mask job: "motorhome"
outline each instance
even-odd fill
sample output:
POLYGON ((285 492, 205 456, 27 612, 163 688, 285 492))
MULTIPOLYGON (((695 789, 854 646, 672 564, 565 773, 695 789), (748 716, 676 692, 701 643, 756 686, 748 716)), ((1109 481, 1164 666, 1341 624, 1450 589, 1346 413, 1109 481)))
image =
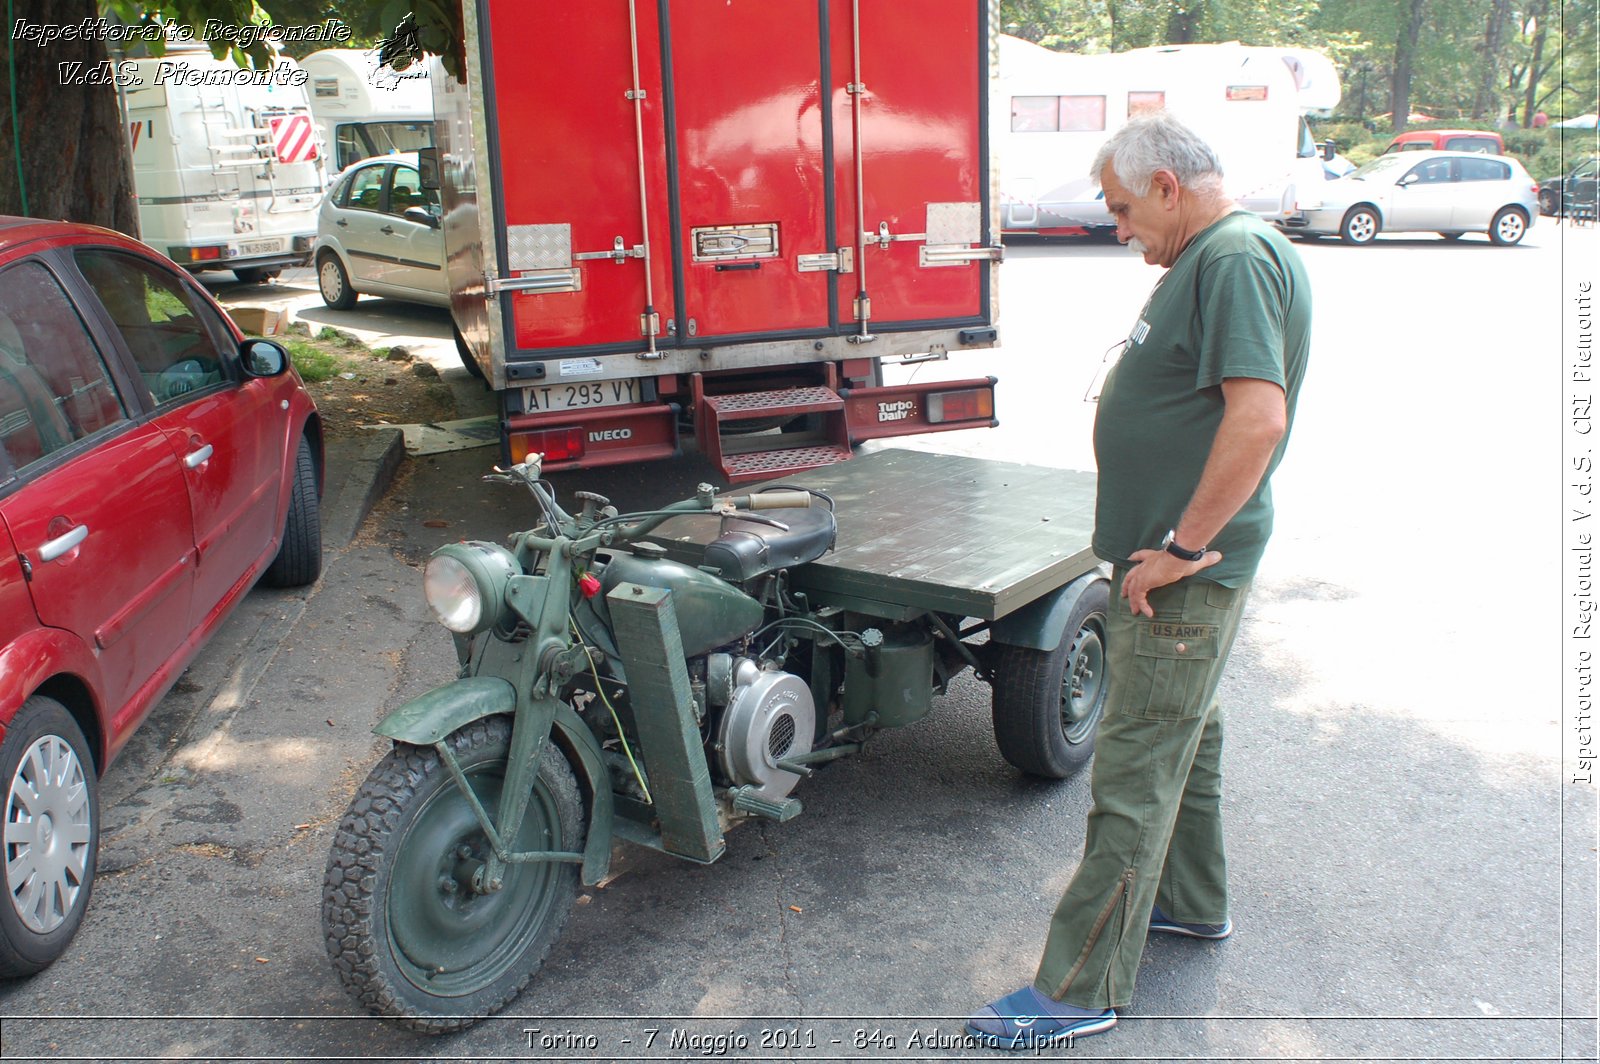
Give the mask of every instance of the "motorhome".
POLYGON ((1154 47, 1113 54, 1087 55, 1057 53, 1007 35, 1000 38, 999 85, 991 107, 1001 174, 1002 226, 1005 233, 1045 233, 1110 227, 1113 223, 1089 171, 1099 147, 1131 117, 1145 110, 1165 109, 1189 124, 1218 151, 1228 191, 1241 205, 1273 220, 1295 212, 1297 189, 1319 186, 1324 179, 1322 161, 1332 148, 1315 144, 1305 116, 1330 113, 1341 95, 1336 71, 1329 59, 1310 49, 1249 47, 1236 43, 1154 47))
POLYGON ((266 70, 243 70, 231 60, 217 60, 204 45, 177 46, 159 58, 137 58, 118 65, 130 141, 142 239, 191 272, 230 269, 246 283, 272 279, 286 266, 301 264, 308 255, 316 232, 316 207, 328 177, 316 138, 302 73, 291 59, 281 58, 266 70))
POLYGON ((372 156, 411 152, 433 145, 433 105, 426 64, 418 64, 401 73, 379 66, 376 50, 324 49, 308 55, 299 62, 307 74, 311 109, 327 153, 331 172, 341 172, 355 161, 372 156))

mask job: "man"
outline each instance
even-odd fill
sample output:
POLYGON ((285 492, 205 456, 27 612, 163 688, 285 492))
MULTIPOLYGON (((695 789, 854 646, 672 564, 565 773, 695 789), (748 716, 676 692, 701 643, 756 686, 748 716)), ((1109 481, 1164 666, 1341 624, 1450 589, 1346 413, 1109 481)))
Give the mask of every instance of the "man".
POLYGON ((1092 164, 1123 243, 1166 271, 1148 300, 1101 392, 1093 437, 1099 470, 1094 551, 1113 565, 1113 594, 1107 633, 1109 691, 1099 729, 1084 857, 1059 903, 1034 983, 975 1012, 968 1033, 1001 1048, 1032 1048, 1109 1030, 1132 996, 1139 959, 1148 931, 1219 940, 1230 934, 1220 807, 1223 724, 1215 693, 1273 520, 1268 480, 1282 454, 1307 358, 1311 314, 1309 284, 1297 254, 1285 238, 1232 202, 1223 189, 1221 167, 1211 148, 1170 115, 1161 112, 1133 119, 1107 141, 1092 164))

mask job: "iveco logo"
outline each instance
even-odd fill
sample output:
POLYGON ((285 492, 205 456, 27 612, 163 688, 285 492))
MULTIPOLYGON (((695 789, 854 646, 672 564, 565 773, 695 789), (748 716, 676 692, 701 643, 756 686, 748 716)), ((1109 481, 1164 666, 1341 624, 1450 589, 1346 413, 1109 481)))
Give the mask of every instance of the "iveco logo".
POLYGON ((916 412, 915 402, 911 400, 904 400, 896 402, 878 402, 878 422, 883 422, 903 420, 914 416, 916 412))
POLYGON ((595 443, 610 441, 626 440, 631 438, 633 434, 632 429, 622 428, 590 432, 588 438, 590 442, 595 443))

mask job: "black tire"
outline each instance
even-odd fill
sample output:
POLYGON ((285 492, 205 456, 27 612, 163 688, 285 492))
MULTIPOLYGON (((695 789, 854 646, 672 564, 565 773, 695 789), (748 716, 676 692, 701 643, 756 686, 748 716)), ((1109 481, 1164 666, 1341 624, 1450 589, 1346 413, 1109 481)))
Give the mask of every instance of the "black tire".
MULTIPOLYGON (((327 949, 343 985, 366 1009, 403 1027, 427 1033, 454 1032, 496 1012, 514 999, 534 976, 566 922, 578 891, 578 867, 570 863, 508 864, 503 889, 493 894, 475 894, 466 884, 469 867, 488 853, 487 843, 470 808, 434 749, 399 743, 368 776, 339 825, 325 875, 322 916, 327 949)), ((546 743, 523 824, 512 850, 584 850, 582 802, 572 771, 556 746, 546 743)), ((508 718, 494 717, 468 724, 446 740, 486 810, 497 809, 511 732, 508 718)))
POLYGON ((1528 229, 1529 217, 1521 208, 1507 206, 1501 209, 1494 217, 1489 226, 1488 235, 1491 242, 1498 246, 1514 246, 1522 240, 1528 229))
POLYGON ((1561 212, 1561 194, 1553 189, 1544 189, 1539 192, 1538 198, 1540 213, 1545 216, 1559 216, 1561 212))
POLYGON ((455 346, 462 365, 473 378, 487 384, 483 370, 473 357, 459 329, 453 329, 455 346))
POLYGON ((1454 232, 1442 231, 1439 234, 1442 239, 1448 242, 1455 242, 1460 240, 1464 234, 1461 232, 1454 232))
POLYGON ((317 487, 316 471, 309 440, 302 436, 297 451, 294 476, 280 550, 263 575, 263 583, 273 587, 301 587, 314 583, 320 574, 322 559, 320 532, 320 502, 317 487))
POLYGON ((239 282, 247 284, 256 284, 274 281, 281 275, 281 267, 235 267, 233 270, 239 282))
POLYGON ((1048 652, 1002 643, 995 663, 992 704, 994 732, 999 750, 1009 763, 1028 774, 1063 780, 1080 770, 1092 756, 1096 730, 1104 708, 1107 687, 1105 634, 1110 582, 1096 579, 1076 600, 1056 650, 1048 652))
POLYGON ((8 727, 0 747, 0 779, 4 786, 4 854, 6 897, 0 901, 0 978, 30 976, 52 964, 67 948, 80 927, 92 893, 96 868, 99 826, 98 787, 93 756, 80 728, 61 703, 41 695, 28 698, 8 727))
POLYGON ((345 310, 355 306, 357 294, 351 285, 348 274, 336 254, 330 251, 324 251, 317 259, 317 275, 320 294, 326 305, 333 309, 345 310))
POLYGON ((1381 230, 1381 221, 1375 209, 1365 205, 1359 205, 1346 213, 1340 225, 1340 237, 1344 242, 1355 245, 1369 244, 1381 230))

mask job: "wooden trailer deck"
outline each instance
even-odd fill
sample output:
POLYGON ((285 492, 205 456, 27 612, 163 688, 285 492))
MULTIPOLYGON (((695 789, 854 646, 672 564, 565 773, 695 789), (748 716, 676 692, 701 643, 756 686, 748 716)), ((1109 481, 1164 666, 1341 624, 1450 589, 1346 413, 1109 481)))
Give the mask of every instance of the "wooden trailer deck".
MULTIPOLYGON (((841 463, 751 487, 794 486, 826 492, 834 500, 838 531, 836 550, 790 572, 790 588, 810 594, 814 602, 896 620, 931 611, 994 621, 1077 578, 1100 564, 1090 550, 1095 492, 1094 474, 888 447, 841 463)), ((715 535, 714 527, 703 521, 671 522, 668 538, 715 535)), ((782 511, 766 512, 780 520, 782 511)))

